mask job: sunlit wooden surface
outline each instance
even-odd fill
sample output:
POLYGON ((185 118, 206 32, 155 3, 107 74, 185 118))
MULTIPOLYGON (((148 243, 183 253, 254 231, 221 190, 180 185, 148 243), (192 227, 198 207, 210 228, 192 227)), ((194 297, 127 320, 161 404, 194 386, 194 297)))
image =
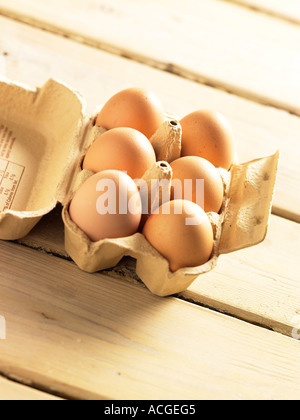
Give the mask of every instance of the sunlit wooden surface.
POLYGON ((2 377, 0 377, 0 390, 1 400, 12 401, 26 401, 30 400, 41 401, 57 401, 61 399, 50 394, 35 389, 30 386, 25 385, 21 384, 16 381, 9 380, 2 377))
POLYGON ((215 270, 201 277, 186 291, 175 297, 161 298, 152 295, 136 277, 134 260, 125 259, 116 268, 102 273, 88 274, 79 270, 66 254, 63 241, 63 227, 59 207, 43 219, 29 235, 16 243, 0 241, 0 315, 6 319, 7 338, 0 341, 0 399, 254 399, 298 399, 300 395, 299 331, 300 327, 300 270, 299 257, 300 235, 300 146, 300 57, 299 53, 300 37, 300 6, 297 1, 213 0, 161 1, 49 1, 13 0, 9 2, 0 0, 0 70, 9 78, 33 87, 43 85, 48 78, 56 78, 77 89, 87 101, 87 112, 91 114, 115 92, 129 86, 142 86, 157 93, 170 113, 182 116, 196 109, 206 107, 221 111, 228 117, 236 133, 236 145, 240 162, 267 155, 280 148, 282 155, 267 239, 260 245, 221 257, 215 270))

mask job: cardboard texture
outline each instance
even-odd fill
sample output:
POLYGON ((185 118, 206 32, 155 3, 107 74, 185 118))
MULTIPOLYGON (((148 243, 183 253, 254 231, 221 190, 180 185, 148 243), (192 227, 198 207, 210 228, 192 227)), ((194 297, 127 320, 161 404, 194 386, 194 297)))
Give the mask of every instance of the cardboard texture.
POLYGON ((76 161, 82 146, 81 142, 84 117, 84 103, 76 92, 53 80, 49 80, 42 88, 34 90, 25 87, 8 81, 0 81, 0 230, 0 238, 10 240, 18 239, 29 233, 42 216, 48 213, 67 197, 76 161))
MULTIPOLYGON (((234 164, 229 172, 220 169, 225 191, 223 204, 220 214, 209 213, 214 231, 214 248, 210 261, 199 267, 185 268, 173 273, 169 270, 168 262, 150 245, 142 234, 138 232, 130 237, 117 239, 108 239, 94 243, 73 223, 69 216, 68 207, 73 195, 77 189, 92 173, 81 169, 81 165, 87 149, 105 129, 95 126, 95 115, 89 117, 85 115, 85 102, 76 91, 55 80, 50 80, 41 88, 33 89, 3 79, 0 83, 0 239, 15 240, 26 236, 44 215, 50 212, 60 202, 63 206, 62 215, 65 227, 65 249, 81 270, 93 272, 114 267, 125 255, 136 259, 136 272, 151 292, 160 296, 167 296, 181 292, 188 288, 198 276, 211 270, 216 266, 219 255, 231 252, 260 243, 265 238, 268 226, 278 168, 279 152, 274 155, 241 164, 234 164)), ((159 162, 144 178, 171 179, 168 162, 178 155, 181 143, 181 128, 177 119, 166 116, 166 123, 152 136, 159 162)))

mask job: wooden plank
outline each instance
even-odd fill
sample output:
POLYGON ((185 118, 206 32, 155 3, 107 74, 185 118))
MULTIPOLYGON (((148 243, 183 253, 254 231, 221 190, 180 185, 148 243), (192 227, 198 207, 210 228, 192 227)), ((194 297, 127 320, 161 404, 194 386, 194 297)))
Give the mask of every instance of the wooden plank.
POLYGON ((132 2, 120 0, 96 2, 98 1, 69 0, 62 2, 55 0, 39 2, 32 0, 0 0, 0 13, 73 38, 108 51, 126 56, 180 75, 223 88, 236 94, 291 111, 300 115, 299 99, 300 93, 299 75, 300 71, 299 49, 300 39, 300 28, 287 22, 228 3, 215 0, 194 2, 193 0, 181 1, 160 0, 132 2))
POLYGON ((273 210, 277 214, 300 222, 300 153, 299 146, 300 118, 279 110, 258 104, 200 84, 112 55, 50 34, 4 18, 0 18, 1 31, 0 36, 0 49, 6 65, 6 73, 8 77, 28 84, 32 86, 41 85, 50 77, 55 77, 80 91, 87 101, 87 111, 92 114, 96 107, 107 100, 117 91, 130 86, 141 86, 154 91, 161 99, 167 111, 180 117, 199 108, 209 108, 217 110, 227 116, 234 129, 236 139, 235 144, 241 162, 268 155, 280 149, 282 154, 279 171, 273 210))
POLYGON ((6 377, 13 375, 36 384, 53 392, 80 399, 244 399, 299 399, 300 392, 299 342, 273 332, 174 298, 159 298, 152 295, 143 288, 98 274, 91 275, 80 271, 70 262, 7 242, 0 242, 1 261, 0 288, 0 310, 7 322, 7 339, 0 341, 0 369, 6 377))
MULTIPOLYGON (((183 299, 192 301, 218 310, 253 323, 261 325, 289 336, 293 335, 294 329, 300 321, 300 284, 299 280, 300 264, 298 256, 298 251, 300 247, 300 225, 279 217, 271 216, 267 239, 260 245, 220 257, 217 267, 210 273, 202 275, 184 292, 179 295, 183 299)), ((60 216, 60 208, 44 218, 27 237, 18 242, 36 249, 44 250, 68 258, 67 254, 64 248, 64 228, 60 216)), ((139 280, 135 271, 135 260, 126 258, 115 267, 105 273, 135 283, 139 280)))
MULTIPOLYGON (((300 178, 297 154, 300 128, 299 119, 282 112, 255 104, 195 83, 104 53, 1 18, 0 23, 6 37, 0 35, 2 51, 6 53, 7 74, 11 77, 30 84, 42 84, 49 77, 53 76, 63 80, 81 91, 88 102, 88 111, 92 113, 98 103, 107 98, 114 92, 126 86, 138 85, 158 91, 169 111, 178 114, 183 114, 196 108, 200 102, 221 110, 230 115, 240 140, 237 144, 240 155, 244 156, 244 160, 261 155, 271 152, 274 145, 284 150, 275 200, 275 210, 280 209, 281 214, 294 209, 293 216, 299 220, 299 182, 300 178), (19 51, 22 51, 22 66, 18 62, 19 51)), ((296 302, 299 295, 297 272, 298 226, 273 217, 269 233, 272 242, 264 242, 261 246, 222 258, 216 270, 211 273, 205 288, 199 287, 191 289, 193 294, 188 296, 198 301, 229 312, 254 322, 265 323, 270 327, 290 335, 292 330, 293 310, 297 311, 296 302), (255 280, 248 273, 248 268, 240 263, 240 254, 253 259, 250 268, 255 280), (230 291, 222 296, 218 281, 222 280, 224 275, 230 291), (267 261, 270 267, 265 273, 257 269, 255 258, 261 263, 260 267, 267 261), (262 304, 264 300, 261 291, 270 299, 268 307, 262 304), (289 275, 285 275, 286 266, 291 265, 292 269, 289 275), (241 288, 237 290, 236 283, 237 271, 241 288), (257 293, 252 294, 254 281, 257 293), (281 243, 287 254, 281 252, 281 243), (291 255, 291 262, 287 260, 286 255, 291 255), (282 310, 275 311, 279 303, 282 310), (276 253, 273 259, 273 245, 276 253), (230 266, 233 256, 232 270, 230 266), (245 306, 241 305, 244 298, 245 306)), ((48 217, 46 217, 23 243, 38 248, 66 256, 63 244, 63 227, 60 217, 60 208, 48 217)), ((136 282, 134 265, 127 261, 110 274, 118 274, 136 282)))
POLYGON ((22 400, 27 401, 49 401, 47 400, 57 401, 61 399, 51 395, 17 383, 7 379, 0 377, 0 401, 18 401, 22 400))
POLYGON ((297 325, 300 329, 300 281, 299 277, 300 269, 299 253, 300 241, 300 225, 278 217, 271 217, 269 230, 266 240, 260 245, 220 257, 217 268, 211 272, 199 277, 185 293, 181 294, 184 298, 219 310, 223 312, 232 314, 239 318, 265 326, 289 336, 294 336, 297 325))
POLYGON ((293 23, 300 24, 300 5, 298 0, 284 0, 286 1, 278 0, 224 0, 228 1, 246 6, 258 11, 264 12, 282 19, 285 19, 293 23))

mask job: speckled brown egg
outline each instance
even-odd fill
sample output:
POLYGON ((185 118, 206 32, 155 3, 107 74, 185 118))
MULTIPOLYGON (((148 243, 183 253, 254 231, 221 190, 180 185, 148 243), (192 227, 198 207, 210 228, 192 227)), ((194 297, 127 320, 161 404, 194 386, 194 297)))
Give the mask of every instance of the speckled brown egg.
POLYGON ((120 127, 128 127, 133 128, 141 132, 149 139, 164 122, 164 109, 158 97, 152 92, 139 88, 128 88, 117 93, 107 101, 99 113, 96 120, 96 124, 105 128, 110 129, 120 127))
POLYGON ((198 110, 186 116, 180 121, 182 128, 182 156, 198 156, 206 159, 212 163, 216 168, 220 167, 229 170, 233 162, 234 155, 233 132, 228 120, 224 115, 218 112, 207 110, 198 110))

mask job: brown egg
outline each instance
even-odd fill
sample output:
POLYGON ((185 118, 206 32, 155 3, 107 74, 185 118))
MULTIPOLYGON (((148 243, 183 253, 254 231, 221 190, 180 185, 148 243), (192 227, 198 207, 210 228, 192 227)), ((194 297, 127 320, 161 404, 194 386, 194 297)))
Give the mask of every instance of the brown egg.
POLYGON ((126 171, 129 176, 134 179, 141 178, 144 174, 156 161, 156 156, 153 148, 150 142, 143 134, 136 130, 131 128, 115 128, 106 132, 96 139, 86 154, 83 164, 83 169, 87 169, 96 173, 105 170, 112 169, 122 171, 126 171))
POLYGON ((202 157, 208 160, 216 167, 220 167, 229 170, 233 162, 234 155, 233 134, 231 127, 227 119, 221 114, 217 112, 206 110, 200 110, 192 113, 183 118, 180 122, 182 127, 182 156, 197 156, 202 157))
POLYGON ((110 170, 93 175, 84 182, 74 195, 69 207, 69 214, 73 222, 94 242, 108 238, 118 238, 130 236, 137 232, 141 219, 141 202, 139 193, 136 184, 129 176, 122 172, 110 170))
POLYGON ((175 200, 163 204, 159 209, 157 213, 151 215, 144 226, 143 233, 146 238, 153 247, 164 257, 168 260, 169 264, 170 270, 174 272, 181 268, 200 266, 208 261, 213 251, 213 230, 210 222, 204 210, 197 205, 190 201, 182 200, 175 200))
POLYGON ((99 113, 97 117, 96 124, 105 128, 110 129, 120 127, 128 127, 133 128, 141 132, 149 139, 164 122, 164 110, 160 101, 154 93, 138 88, 130 88, 120 91, 108 100, 99 113))
POLYGON ((218 213, 221 207, 223 200, 224 189, 221 177, 217 169, 207 160, 199 157, 191 156, 187 156, 173 161, 170 165, 173 171, 173 175, 171 191, 171 199, 178 199, 182 198, 190 200, 204 208, 204 212, 214 212, 218 213))

